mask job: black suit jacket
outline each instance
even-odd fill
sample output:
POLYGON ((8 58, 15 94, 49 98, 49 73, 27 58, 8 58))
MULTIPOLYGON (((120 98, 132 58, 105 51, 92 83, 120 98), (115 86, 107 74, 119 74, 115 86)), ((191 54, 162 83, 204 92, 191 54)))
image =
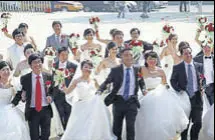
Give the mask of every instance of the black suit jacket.
MULTIPOLYGON (((26 120, 30 120, 31 115, 30 113, 31 109, 30 105, 31 105, 32 86, 32 73, 29 73, 21 77, 20 82, 21 80, 22 89, 23 90, 18 92, 12 101, 12 104, 17 105, 21 99, 21 97, 22 91, 24 91, 26 92, 26 97, 25 114, 25 118, 26 120)), ((42 73, 43 76, 44 86, 46 92, 46 96, 51 96, 52 98, 53 87, 51 86, 48 90, 45 83, 47 82, 45 81, 52 81, 52 76, 50 74, 46 73, 42 73)), ((50 105, 47 106, 50 108, 52 114, 50 115, 53 116, 52 110, 50 105)))
MULTIPOLYGON (((60 91, 58 87, 55 87, 53 90, 53 94, 55 102, 56 100, 61 101, 59 100, 64 101, 65 99, 65 95, 61 90, 60 91)), ((77 65, 71 62, 67 61, 66 68, 69 69, 73 69, 74 70, 74 74, 77 68, 77 65)), ((69 78, 65 78, 65 83, 67 88, 69 86, 71 81, 72 81, 74 75, 71 75, 73 76, 68 79, 69 78)), ((55 67, 55 69, 58 69, 59 67, 59 61, 58 61, 54 64, 56 64, 55 67)))
MULTIPOLYGON (((176 91, 180 92, 182 90, 186 91, 187 89, 187 77, 186 73, 185 64, 186 63, 182 62, 177 65, 173 66, 173 71, 170 81, 172 86, 176 91)), ((195 62, 193 62, 195 67, 197 79, 198 87, 199 91, 201 91, 200 86, 200 75, 203 74, 203 65, 199 63, 195 62)))
MULTIPOLYGON (((113 83, 113 88, 111 92, 105 99, 105 104, 108 106, 116 101, 117 97, 117 94, 122 85, 123 81, 124 75, 123 65, 121 65, 111 69, 111 71, 109 75, 102 85, 100 86, 99 91, 103 92, 103 91, 107 89, 107 85, 111 83, 113 83)), ((140 73, 140 68, 134 67, 135 84, 135 90, 133 98, 137 104, 139 108, 140 106, 138 99, 138 94, 139 86, 143 92, 144 88, 145 90, 145 83, 142 77, 140 78, 138 75, 139 71, 140 73)))

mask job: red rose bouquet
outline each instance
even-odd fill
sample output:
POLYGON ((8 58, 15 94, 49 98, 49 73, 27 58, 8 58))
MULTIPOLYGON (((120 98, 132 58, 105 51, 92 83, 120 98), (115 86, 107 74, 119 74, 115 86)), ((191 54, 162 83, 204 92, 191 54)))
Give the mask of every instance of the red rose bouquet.
POLYGON ((91 17, 89 20, 89 22, 93 27, 96 31, 98 28, 98 23, 100 22, 100 18, 98 17, 91 17))
POLYGON ((8 32, 7 27, 9 20, 10 19, 12 15, 9 13, 2 13, 1 16, 1 22, 2 30, 1 28, 2 32, 8 32))

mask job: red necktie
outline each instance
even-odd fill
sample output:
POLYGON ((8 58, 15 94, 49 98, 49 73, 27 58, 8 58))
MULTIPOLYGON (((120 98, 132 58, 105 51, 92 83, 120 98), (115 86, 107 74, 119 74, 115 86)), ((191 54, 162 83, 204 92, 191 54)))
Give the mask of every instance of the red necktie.
POLYGON ((35 99, 36 111, 40 112, 42 108, 42 92, 41 88, 40 79, 42 77, 38 76, 35 78, 37 79, 36 82, 36 89, 35 94, 36 92, 35 99))

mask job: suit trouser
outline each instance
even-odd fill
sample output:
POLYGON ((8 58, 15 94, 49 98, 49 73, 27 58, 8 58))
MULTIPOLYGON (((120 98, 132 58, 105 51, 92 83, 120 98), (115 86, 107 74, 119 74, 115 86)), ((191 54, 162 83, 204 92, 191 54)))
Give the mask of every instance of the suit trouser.
POLYGON ((214 83, 213 83, 209 84, 210 85, 206 88, 205 92, 207 96, 207 98, 209 102, 210 105, 213 105, 214 101, 214 83))
POLYGON ((133 102, 126 101, 123 99, 118 99, 113 105, 113 132, 118 138, 118 140, 122 140, 122 136, 121 138, 122 132, 123 120, 125 117, 126 121, 126 126, 127 136, 127 140, 134 140, 135 138, 135 124, 137 112, 137 103, 133 102))
MULTIPOLYGON (((202 108, 203 104, 202 99, 200 94, 201 94, 200 92, 196 92, 196 95, 190 99, 191 105, 191 109, 190 118, 188 119, 192 120, 193 124, 191 130, 191 140, 198 140, 200 130, 202 126, 202 118, 203 106, 202 108)), ((190 123, 189 122, 187 129, 182 132, 181 135, 181 140, 187 140, 187 136, 190 123)))
POLYGON ((186 13, 187 11, 187 3, 186 2, 188 1, 180 1, 180 12, 184 11, 182 9, 182 8, 184 4, 184 10, 186 13))
POLYGON ((33 108, 32 108, 30 113, 31 113, 30 117, 28 121, 30 132, 30 134, 31 140, 49 140, 50 132, 51 115, 51 108, 47 106, 48 107, 43 107, 41 111, 39 112, 38 112, 33 108), (41 129, 41 136, 40 133, 40 127, 41 129))
POLYGON ((66 102, 65 98, 61 100, 54 99, 56 100, 54 101, 55 103, 60 116, 61 122, 63 126, 64 130, 65 130, 71 113, 71 105, 66 102))

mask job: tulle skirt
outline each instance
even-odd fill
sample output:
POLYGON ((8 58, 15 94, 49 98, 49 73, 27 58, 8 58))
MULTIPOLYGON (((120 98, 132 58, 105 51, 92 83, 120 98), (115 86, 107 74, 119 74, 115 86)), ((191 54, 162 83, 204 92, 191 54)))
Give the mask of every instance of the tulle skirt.
POLYGON ((199 140, 214 140, 214 103, 211 107, 206 113, 203 118, 203 122, 201 132, 200 130, 199 140))
POLYGON ((136 119, 135 128, 136 132, 136 136, 135 140, 168 140, 173 138, 179 133, 186 129, 189 122, 187 115, 188 117, 189 115, 190 105, 188 101, 186 101, 182 103, 182 98, 187 98, 186 94, 182 95, 178 97, 176 93, 175 93, 170 90, 166 89, 166 87, 160 84, 157 88, 149 92, 147 95, 140 99, 140 102, 141 106, 136 119), (187 107, 187 114, 186 114, 184 109, 186 109, 187 107), (180 105, 184 104, 184 108, 180 105))
POLYGON ((2 106, 0 104, 0 121, 1 119, 0 126, 0 139, 3 140, 30 140, 30 136, 28 126, 26 121, 25 121, 23 112, 22 112, 18 109, 15 106, 13 109, 11 103, 10 105, 6 105, 2 106))
POLYGON ((62 138, 62 140, 116 140, 116 137, 113 135, 112 130, 110 118, 110 114, 106 106, 105 106, 103 101, 99 95, 96 95, 91 98, 87 100, 83 100, 73 103, 73 109, 67 125, 67 128, 62 138))

